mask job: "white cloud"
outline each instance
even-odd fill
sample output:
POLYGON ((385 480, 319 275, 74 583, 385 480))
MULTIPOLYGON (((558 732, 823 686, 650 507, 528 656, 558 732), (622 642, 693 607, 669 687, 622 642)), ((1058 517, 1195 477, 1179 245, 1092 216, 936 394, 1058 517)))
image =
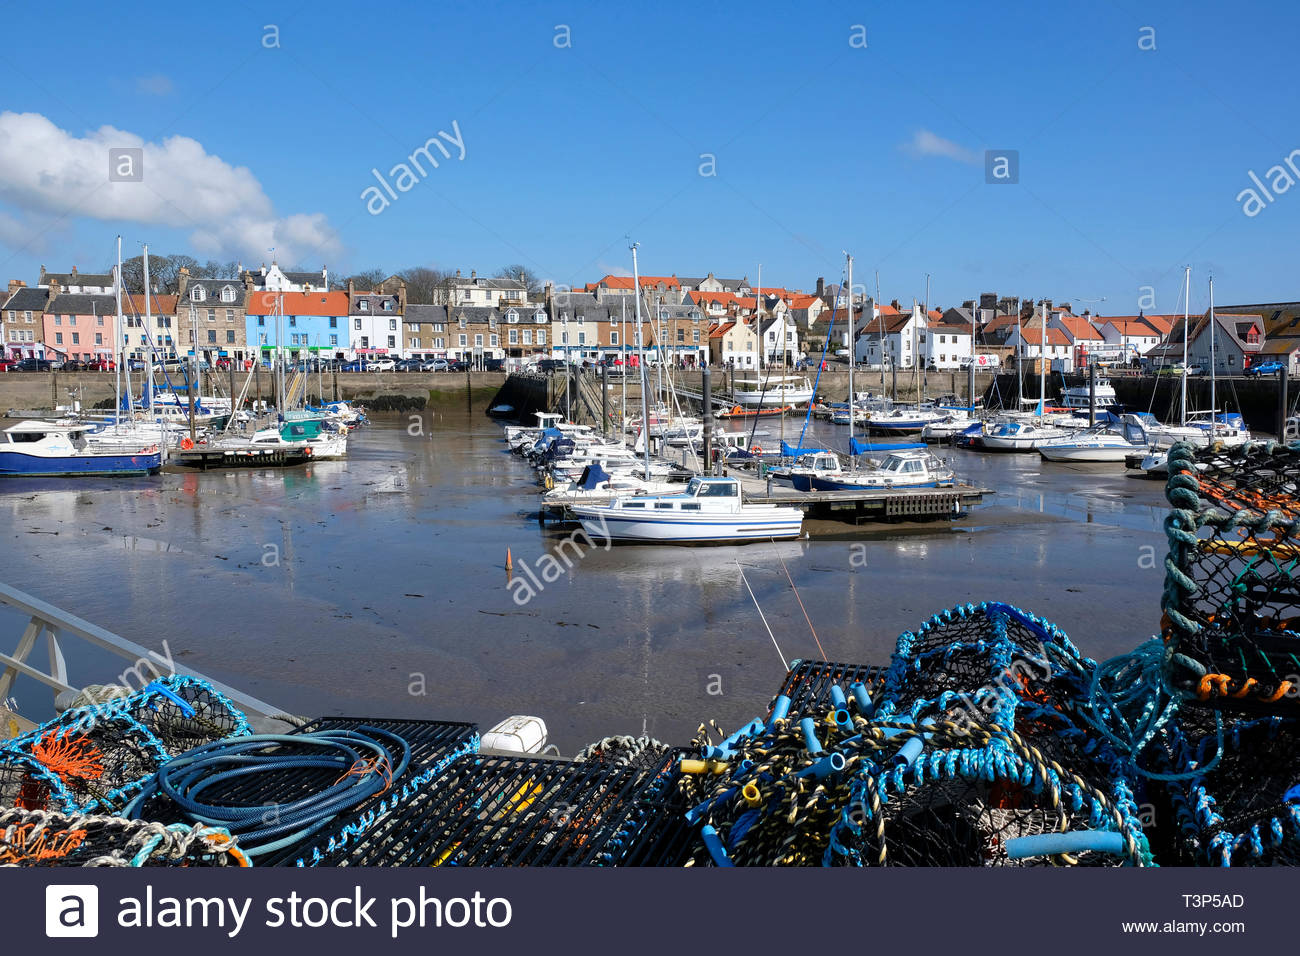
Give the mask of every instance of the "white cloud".
POLYGON ((136 78, 136 88, 138 92, 158 96, 167 96, 173 92, 174 86, 171 78, 163 74, 154 74, 136 78))
POLYGON ((192 230, 190 239, 199 254, 259 260, 271 246, 282 262, 328 260, 341 252, 339 238, 322 213, 277 216, 271 201, 252 172, 208 153, 198 141, 178 135, 153 144, 136 135, 107 125, 77 138, 38 113, 0 112, 0 199, 28 213, 81 217, 105 221, 126 221, 192 230), (119 147, 143 149, 143 181, 109 182, 109 149, 119 147))
POLYGON ((978 154, 952 141, 943 138, 927 130, 917 130, 910 142, 903 146, 906 151, 917 156, 937 156, 951 159, 965 163, 978 165, 980 161, 978 154))

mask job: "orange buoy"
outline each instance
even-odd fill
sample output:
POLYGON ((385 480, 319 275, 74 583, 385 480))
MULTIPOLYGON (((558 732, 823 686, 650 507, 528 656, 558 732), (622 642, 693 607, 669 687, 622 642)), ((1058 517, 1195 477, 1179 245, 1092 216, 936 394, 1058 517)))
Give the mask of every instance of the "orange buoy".
POLYGON ((183 437, 180 443, 181 450, 191 450, 194 446, 193 440, 188 437, 183 437))
POLYGON ((509 547, 507 549, 507 554, 505 566, 505 570, 512 570, 512 560, 511 551, 509 547))

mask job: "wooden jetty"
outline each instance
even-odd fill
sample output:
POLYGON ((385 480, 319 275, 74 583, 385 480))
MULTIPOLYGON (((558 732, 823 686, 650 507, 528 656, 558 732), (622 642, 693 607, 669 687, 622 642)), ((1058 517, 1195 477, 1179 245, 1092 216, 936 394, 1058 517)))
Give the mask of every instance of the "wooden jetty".
POLYGON ((256 448, 252 447, 239 448, 223 447, 219 445, 196 445, 193 449, 172 451, 168 462, 179 466, 204 470, 220 468, 280 468, 296 466, 313 460, 310 446, 285 448, 281 447, 256 448))
MULTIPOLYGON (((850 523, 934 520, 950 520, 958 518, 994 491, 964 484, 943 487, 801 492, 778 482, 733 473, 740 483, 744 500, 749 503, 778 505, 799 508, 810 518, 850 523)), ((567 502, 540 502, 539 519, 563 519, 570 510, 567 502)))

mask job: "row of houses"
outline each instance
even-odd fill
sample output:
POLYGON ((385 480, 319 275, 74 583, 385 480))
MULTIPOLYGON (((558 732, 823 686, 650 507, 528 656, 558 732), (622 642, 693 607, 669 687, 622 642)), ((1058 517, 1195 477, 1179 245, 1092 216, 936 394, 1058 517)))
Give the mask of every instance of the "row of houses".
MULTIPOLYGON (((1142 358, 1159 365, 1183 360, 1182 317, 1163 315, 1100 316, 1074 313, 1070 305, 983 296, 949 309, 904 308, 818 281, 812 293, 718 277, 643 276, 639 303, 632 278, 610 275, 577 289, 529 287, 523 279, 454 275, 439 289, 437 304, 408 303, 405 281, 391 276, 370 290, 331 289, 328 272, 283 271, 274 263, 227 278, 200 278, 180 269, 175 294, 122 296, 120 333, 127 356, 141 358, 156 350, 173 357, 195 353, 209 361, 251 362, 281 349, 293 360, 311 357, 351 360, 376 356, 464 359, 565 357, 593 361, 640 347, 678 365, 722 364, 747 369, 816 361, 823 353, 853 356, 870 367, 958 369, 979 352, 1033 361, 1042 357, 1064 372, 1098 361, 1127 363, 1142 358)), ((89 361, 111 357, 118 309, 112 274, 50 273, 43 266, 35 286, 13 279, 0 297, 0 338, 6 358, 45 357, 89 361)), ((1285 361, 1300 372, 1300 303, 1220 306, 1215 323, 1215 363, 1228 374, 1262 360, 1285 361)), ((1188 361, 1206 366, 1210 360, 1207 314, 1190 322, 1188 361)))

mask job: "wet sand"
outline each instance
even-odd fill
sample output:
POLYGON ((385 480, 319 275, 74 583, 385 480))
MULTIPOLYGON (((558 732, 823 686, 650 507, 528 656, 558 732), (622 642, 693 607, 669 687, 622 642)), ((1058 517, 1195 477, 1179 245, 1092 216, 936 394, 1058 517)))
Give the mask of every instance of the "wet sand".
MULTIPOLYGON (((9 480, 0 485, 0 579, 147 646, 170 649, 183 663, 299 714, 385 715, 476 720, 485 727, 514 712, 540 715, 565 754, 609 733, 647 734, 681 744, 708 718, 729 729, 762 712, 784 674, 782 659, 821 657, 844 661, 886 661, 898 633, 953 604, 993 599, 1017 604, 1055 621, 1092 657, 1118 654, 1154 633, 1158 623, 1165 538, 1163 484, 1124 477, 1121 466, 1048 465, 1034 455, 985 455, 947 450, 961 478, 999 492, 957 524, 898 525, 830 539, 735 547, 622 546, 575 555, 566 530, 538 525, 534 474, 503 447, 499 427, 477 412, 457 410, 383 419, 355 433, 350 459, 289 470, 164 474, 161 478, 87 481, 9 480), (769 637, 744 581, 748 581, 772 631, 769 637), (503 567, 508 547, 514 559, 513 585, 503 567)), ((107 682, 123 669, 115 659, 73 647, 67 651, 73 683, 107 682)), ((15 693, 20 711, 36 720, 49 714, 49 692, 24 679, 15 693)), ((845 440, 845 429, 821 424, 804 441, 845 440)), ((22 622, 5 613, 6 642, 15 643, 22 622)))

